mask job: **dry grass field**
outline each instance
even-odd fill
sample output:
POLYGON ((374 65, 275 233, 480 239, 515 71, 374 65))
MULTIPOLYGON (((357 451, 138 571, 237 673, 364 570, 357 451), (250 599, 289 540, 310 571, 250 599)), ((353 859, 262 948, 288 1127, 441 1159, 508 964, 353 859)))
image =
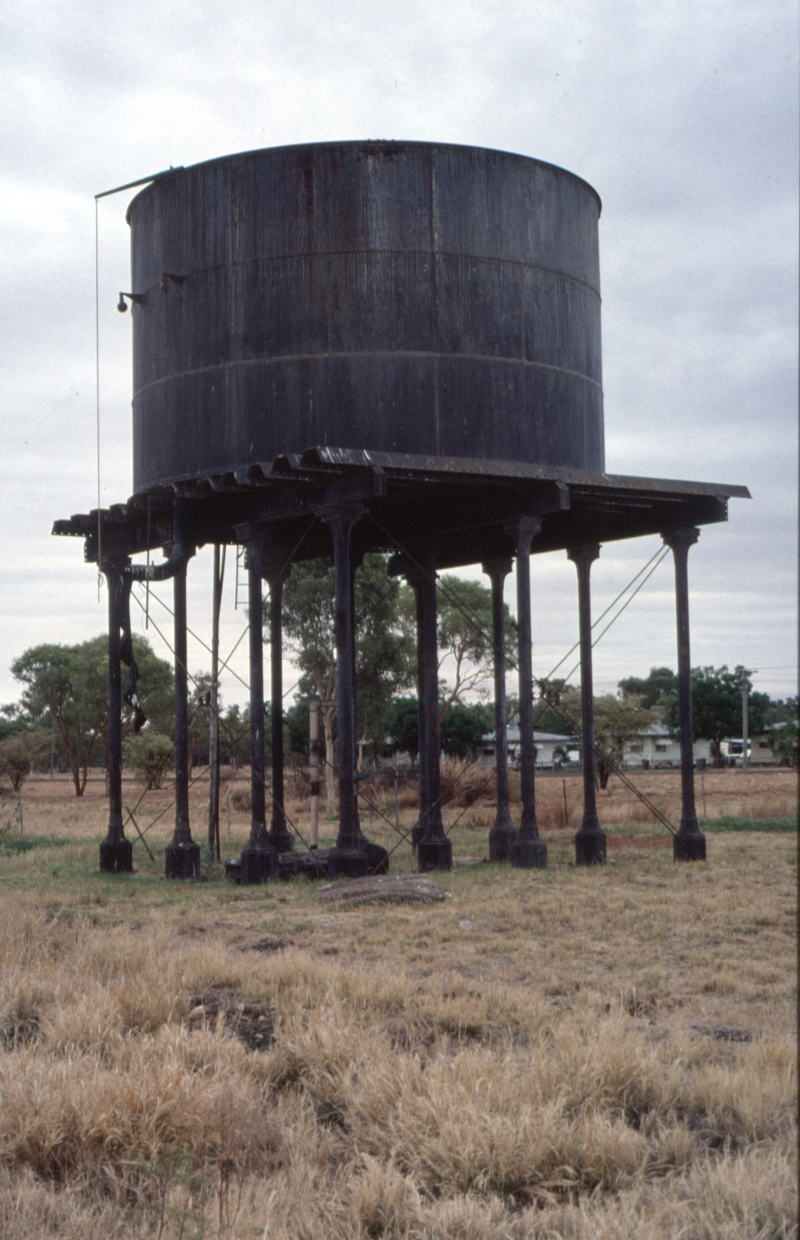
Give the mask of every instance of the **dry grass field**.
MULTIPOLYGON (((545 872, 517 872, 484 862, 493 809, 459 773, 444 819, 452 826, 456 869, 436 878, 449 897, 436 904, 330 905, 305 880, 249 890, 225 882, 217 866, 198 884, 167 883, 162 876, 170 810, 147 833, 155 861, 135 842, 135 876, 112 878, 96 872, 107 807, 98 780, 78 802, 65 781, 34 780, 24 787, 25 841, 14 824, 0 840, 0 1233, 4 1240, 210 1237, 275 1240, 521 1240, 525 1237, 768 1240, 796 1236, 796 833, 796 775, 724 771, 697 776, 698 810, 710 821, 707 864, 674 865, 668 836, 617 783, 599 798, 609 833, 609 865, 589 872, 572 866, 581 792, 577 777, 540 779, 537 791, 552 866, 545 872)), ((393 846, 394 788, 367 788, 361 823, 371 837, 393 846)), ((236 856, 248 833, 247 813, 223 796, 222 855, 236 856)), ((678 774, 648 773, 635 780, 677 822, 678 774)), ((135 814, 142 830, 172 799, 169 789, 148 795, 135 814)), ((410 792, 400 787, 396 807, 403 830, 414 822, 410 792)), ((194 834, 203 841, 204 787, 193 789, 194 834)), ((409 847, 402 841, 391 859, 393 873, 415 869, 409 847)), ((16 801, 0 797, 0 826, 11 820, 16 801)), ((306 805, 295 799, 289 812, 305 832, 306 805)), ((141 791, 126 780, 123 800, 132 807, 141 791)))

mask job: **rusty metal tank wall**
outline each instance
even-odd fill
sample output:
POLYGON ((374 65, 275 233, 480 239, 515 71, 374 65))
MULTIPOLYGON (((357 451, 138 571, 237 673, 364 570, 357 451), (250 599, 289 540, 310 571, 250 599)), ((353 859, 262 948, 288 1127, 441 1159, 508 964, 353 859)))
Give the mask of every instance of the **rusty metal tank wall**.
POLYGON ((532 159, 492 150, 426 143, 348 142, 260 150, 189 167, 154 183, 135 198, 128 211, 132 234, 132 290, 145 299, 134 307, 134 490, 182 478, 232 470, 316 445, 528 462, 593 470, 604 470, 598 243, 599 198, 589 185, 566 171, 532 159))

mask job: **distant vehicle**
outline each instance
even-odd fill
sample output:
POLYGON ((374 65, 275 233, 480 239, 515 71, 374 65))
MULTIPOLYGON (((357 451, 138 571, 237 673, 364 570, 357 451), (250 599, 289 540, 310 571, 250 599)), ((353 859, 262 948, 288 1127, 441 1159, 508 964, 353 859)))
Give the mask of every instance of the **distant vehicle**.
MULTIPOLYGON (((720 747, 720 755, 723 765, 734 767, 743 765, 744 751, 744 742, 743 738, 721 740, 720 747)), ((747 756, 749 762, 752 752, 751 742, 748 737, 747 756)))

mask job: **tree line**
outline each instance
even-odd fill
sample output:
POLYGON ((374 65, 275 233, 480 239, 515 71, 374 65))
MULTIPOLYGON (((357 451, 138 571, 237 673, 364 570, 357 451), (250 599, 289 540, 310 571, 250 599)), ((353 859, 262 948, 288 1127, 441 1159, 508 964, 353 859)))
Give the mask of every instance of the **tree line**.
MULTIPOLYGON (((50 761, 71 773, 76 796, 83 795, 90 768, 107 766, 108 724, 108 639, 103 635, 73 646, 48 644, 32 647, 12 663, 11 671, 23 687, 19 702, 0 709, 0 769, 17 789, 31 769, 45 769, 50 761)), ((367 555, 355 575, 356 675, 359 767, 397 750, 417 754, 415 608, 413 591, 403 580, 387 576, 387 555, 367 555)), ((493 660, 491 590, 481 583, 443 574, 437 582, 440 685, 439 727, 442 752, 461 758, 475 752, 494 725, 493 706, 489 699, 493 660)), ((321 699, 329 799, 333 800, 336 744, 336 659, 333 614, 334 578, 332 561, 324 559, 295 564, 283 590, 284 650, 299 673, 291 703, 283 712, 284 748, 289 757, 303 758, 308 748, 308 703, 313 696, 321 699)), ((670 668, 652 668, 647 678, 627 677, 619 682, 617 695, 602 695, 594 700, 598 774, 602 786, 632 737, 654 722, 651 707, 663 707, 666 727, 677 732, 677 677, 670 668)), ((159 785, 170 765, 174 740, 172 667, 155 653, 145 637, 135 636, 140 701, 149 721, 137 736, 131 707, 123 705, 124 762, 140 771, 150 787, 159 785)), ((712 761, 719 763, 721 740, 742 734, 742 668, 692 669, 694 737, 710 741, 712 761)), ((785 762, 797 764, 797 699, 775 701, 747 684, 751 735, 775 726, 773 750, 785 762)), ((580 730, 580 693, 560 679, 541 682, 533 720, 537 730, 570 736, 580 730)), ((193 765, 207 763, 210 720, 210 675, 202 671, 193 677, 190 699, 190 757, 193 765)), ((250 761, 249 711, 234 705, 220 711, 221 762, 237 766, 250 761)), ((512 668, 517 626, 506 606, 508 668, 512 668)), ((266 708, 265 744, 270 747, 272 722, 266 708)), ((517 703, 509 697, 511 716, 517 703)))

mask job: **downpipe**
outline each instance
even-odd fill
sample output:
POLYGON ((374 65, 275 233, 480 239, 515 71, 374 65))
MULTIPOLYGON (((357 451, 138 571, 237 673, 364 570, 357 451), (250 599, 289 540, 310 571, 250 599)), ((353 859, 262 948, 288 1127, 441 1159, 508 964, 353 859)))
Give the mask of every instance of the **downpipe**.
POLYGON ((174 577, 196 553, 196 547, 190 540, 188 535, 187 506, 185 501, 177 497, 173 501, 173 518, 172 545, 168 558, 160 563, 140 565, 128 565, 124 570, 124 576, 131 581, 163 581, 174 577))

